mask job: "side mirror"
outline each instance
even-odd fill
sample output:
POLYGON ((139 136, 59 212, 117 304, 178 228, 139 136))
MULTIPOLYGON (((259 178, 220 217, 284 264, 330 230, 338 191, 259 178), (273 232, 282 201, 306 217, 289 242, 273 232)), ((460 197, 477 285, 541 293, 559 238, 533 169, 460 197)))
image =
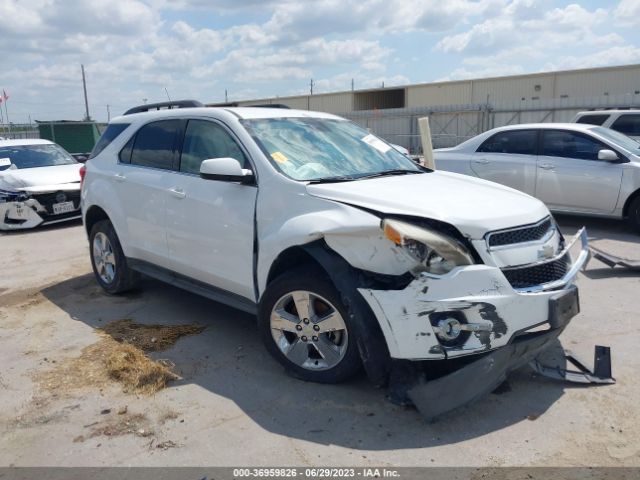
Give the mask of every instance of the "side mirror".
POLYGON ((616 163, 620 161, 620 159, 617 153, 612 150, 607 149, 603 149, 598 151, 598 160, 604 160, 602 161, 612 162, 616 163))
POLYGON ((200 166, 200 175, 203 179, 223 181, 234 182, 238 182, 244 184, 254 183, 254 175, 252 171, 247 169, 242 168, 239 161, 233 158, 227 157, 219 158, 207 159, 203 161, 200 166))

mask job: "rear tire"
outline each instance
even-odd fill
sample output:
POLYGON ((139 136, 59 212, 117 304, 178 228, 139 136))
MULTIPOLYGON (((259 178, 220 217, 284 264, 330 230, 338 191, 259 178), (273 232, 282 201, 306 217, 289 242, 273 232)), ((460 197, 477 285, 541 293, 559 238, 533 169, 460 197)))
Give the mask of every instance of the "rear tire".
POLYGON ((636 232, 636 233, 640 233, 640 196, 638 196, 630 203, 628 211, 628 221, 630 225, 636 232))
POLYGON ((101 220, 92 227, 89 238, 90 240, 90 255, 92 267, 97 281, 104 290, 110 294, 118 294, 132 289, 136 287, 139 281, 140 275, 128 267, 126 258, 123 252, 118 238, 112 224, 109 220, 101 220))
POLYGON ((310 267, 303 267, 284 273, 269 284, 260 302, 258 315, 259 327, 265 345, 270 354, 283 365, 287 373, 302 380, 323 383, 337 383, 349 379, 362 368, 354 329, 351 324, 348 310, 334 286, 329 280, 310 267))

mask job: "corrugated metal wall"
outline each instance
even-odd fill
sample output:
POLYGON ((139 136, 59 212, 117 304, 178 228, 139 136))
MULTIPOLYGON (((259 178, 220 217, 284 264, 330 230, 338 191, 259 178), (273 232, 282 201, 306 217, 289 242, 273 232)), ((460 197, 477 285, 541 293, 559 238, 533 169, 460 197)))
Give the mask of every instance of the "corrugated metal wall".
POLYGON ((538 75, 525 77, 507 78, 484 80, 474 80, 472 84, 473 86, 473 93, 471 103, 481 103, 486 102, 488 98, 490 102, 503 101, 523 101, 554 97, 553 90, 554 86, 553 74, 549 75, 538 75))
MULTIPOLYGON (((632 97, 640 93, 640 65, 600 68, 494 78, 412 85, 403 87, 361 91, 270 98, 239 102, 240 105, 279 103, 298 109, 309 109, 335 113, 346 113, 357 111, 378 109, 437 107, 441 106, 511 102, 523 102, 522 107, 527 103, 552 99, 570 99, 592 97, 628 95, 632 97)), ((631 100, 627 100, 622 103, 627 104, 631 100)))
POLYGON ((353 110, 353 92, 344 92, 346 93, 325 94, 309 96, 309 101, 310 109, 330 113, 339 113, 353 110))
POLYGON ((406 87, 406 107, 410 108, 414 107, 435 106, 457 104, 467 104, 473 102, 471 95, 471 83, 467 81, 462 82, 452 82, 422 85, 410 86, 406 87))

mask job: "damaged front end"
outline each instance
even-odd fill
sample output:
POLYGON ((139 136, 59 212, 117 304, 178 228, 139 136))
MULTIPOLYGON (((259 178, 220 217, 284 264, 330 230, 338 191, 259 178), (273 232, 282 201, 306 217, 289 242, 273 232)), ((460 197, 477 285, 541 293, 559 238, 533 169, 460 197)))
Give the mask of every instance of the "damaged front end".
POLYGON ((79 191, 51 191, 37 192, 0 190, 0 231, 24 230, 36 227, 44 223, 54 223, 80 217, 80 200, 79 191))
MULTIPOLYGON (((572 318, 580 312, 578 290, 573 284, 576 274, 590 260, 587 236, 584 227, 567 244, 550 216, 537 224, 501 232, 492 232, 468 248, 454 237, 428 229, 411 226, 406 223, 383 221, 384 235, 420 263, 412 269, 413 279, 402 289, 359 287, 358 291, 378 320, 392 360, 389 377, 390 398, 397 403, 415 405, 425 418, 431 419, 470 402, 496 388, 510 372, 531 362, 542 375, 562 370, 559 365, 549 366, 540 354, 553 344, 572 318), (477 251, 482 261, 473 258, 477 251), (573 261, 571 250, 577 250, 573 261)), ((566 370, 554 376, 571 380, 566 370)), ((581 377, 588 378, 586 366, 581 377)), ((600 372, 607 371, 601 364, 600 372)))

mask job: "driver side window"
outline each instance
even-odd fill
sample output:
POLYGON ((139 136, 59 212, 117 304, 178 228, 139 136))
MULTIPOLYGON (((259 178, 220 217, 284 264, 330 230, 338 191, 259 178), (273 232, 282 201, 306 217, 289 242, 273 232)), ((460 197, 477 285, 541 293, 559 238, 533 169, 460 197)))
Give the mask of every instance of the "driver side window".
POLYGON ((230 157, 238 160, 243 168, 246 168, 246 158, 237 143, 223 127, 211 121, 199 120, 189 120, 186 130, 183 145, 180 161, 180 171, 185 173, 198 174, 200 170, 200 165, 203 160, 214 158, 230 157))
POLYGON ((610 149, 606 145, 581 133, 557 130, 544 130, 543 137, 541 155, 559 157, 587 160, 598 160, 598 152, 602 149, 610 149))

